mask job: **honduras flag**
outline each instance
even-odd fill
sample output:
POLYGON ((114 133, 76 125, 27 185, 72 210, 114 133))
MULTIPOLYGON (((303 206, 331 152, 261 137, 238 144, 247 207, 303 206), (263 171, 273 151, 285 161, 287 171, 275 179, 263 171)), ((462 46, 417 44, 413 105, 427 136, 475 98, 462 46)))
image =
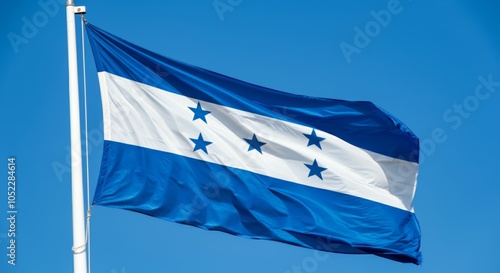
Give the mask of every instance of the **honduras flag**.
POLYGON ((412 207, 418 169, 419 140, 401 121, 369 102, 354 102, 296 95, 265 88, 158 55, 88 24, 87 29, 97 68, 102 97, 104 124, 104 150, 100 173, 93 204, 133 211, 170 221, 249 238, 271 240, 324 251, 357 254, 373 254, 400 262, 421 263, 419 226, 412 207))

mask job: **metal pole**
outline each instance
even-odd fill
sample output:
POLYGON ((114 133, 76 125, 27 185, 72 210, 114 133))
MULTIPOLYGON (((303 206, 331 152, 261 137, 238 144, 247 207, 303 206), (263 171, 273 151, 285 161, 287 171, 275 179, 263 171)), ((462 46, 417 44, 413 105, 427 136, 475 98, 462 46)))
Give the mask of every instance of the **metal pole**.
POLYGON ((85 215, 83 193, 82 154, 81 149, 80 115, 78 81, 77 53, 76 42, 75 19, 75 14, 81 13, 85 13, 85 7, 75 7, 73 0, 68 0, 66 5, 67 25, 68 57, 69 81, 70 124, 71 154, 71 176, 72 198, 72 212, 73 234, 74 273, 87 273, 85 222, 85 215))

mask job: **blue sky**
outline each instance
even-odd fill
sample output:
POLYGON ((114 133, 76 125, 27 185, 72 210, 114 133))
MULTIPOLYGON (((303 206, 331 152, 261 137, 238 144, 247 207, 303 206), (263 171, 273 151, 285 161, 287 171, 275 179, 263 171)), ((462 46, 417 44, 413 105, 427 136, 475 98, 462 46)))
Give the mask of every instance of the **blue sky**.
MULTIPOLYGON (((386 0, 346 2, 321 0, 317 1, 209 0, 159 1, 76 1, 87 8, 87 20, 99 27, 160 54, 250 82, 288 92, 349 100, 369 100, 395 115, 411 128, 421 140, 421 167, 414 205, 422 230, 423 266, 401 264, 373 256, 329 254, 326 259, 317 259, 313 251, 274 242, 251 240, 167 222, 126 211, 97 207, 93 209, 91 255, 93 272, 117 273, 150 272, 290 272, 298 268, 307 272, 500 272, 497 246, 500 242, 499 168, 500 68, 500 4, 496 1, 434 1, 386 0), (217 11, 213 3, 229 8, 217 11)), ((61 0, 19 1, 5 0, 0 5, 0 127, 0 157, 1 181, 7 181, 7 157, 16 156, 17 178, 16 266, 7 265, 7 182, 0 183, 0 272, 68 272, 72 271, 70 176, 68 171, 69 149, 69 120, 65 10, 61 0)), ((91 193, 95 186, 102 150, 102 119, 97 77, 89 46, 87 60, 90 144, 89 148, 91 193)))

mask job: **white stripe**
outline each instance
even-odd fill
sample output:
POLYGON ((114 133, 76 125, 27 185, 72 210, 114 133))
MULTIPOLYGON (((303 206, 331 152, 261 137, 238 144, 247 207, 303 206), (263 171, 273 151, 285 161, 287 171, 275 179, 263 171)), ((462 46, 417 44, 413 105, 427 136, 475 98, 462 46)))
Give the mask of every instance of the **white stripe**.
POLYGON ((316 130, 317 135, 326 139, 321 142, 322 151, 314 145, 308 146, 308 139, 302 134, 311 134, 312 128, 227 107, 179 95, 104 72, 98 72, 102 95, 105 136, 106 140, 144 147, 250 171, 256 173, 304 185, 343 193, 367 199, 408 211, 413 211, 412 204, 416 183, 418 164, 381 155, 359 148, 323 131, 316 130), (309 170, 303 163, 312 164, 315 158, 321 167, 329 168, 322 172, 323 180, 314 175, 308 178, 309 170), (201 132, 203 139, 214 143, 207 146, 208 155, 201 150, 193 151, 194 144, 189 138, 197 138, 201 132), (193 121, 194 113, 187 107, 196 107, 199 101, 204 110, 212 111, 206 117, 208 124, 199 119, 193 121), (259 141, 267 143, 262 147, 262 154, 255 150, 248 151, 249 145, 243 138, 251 139, 255 132, 259 141))

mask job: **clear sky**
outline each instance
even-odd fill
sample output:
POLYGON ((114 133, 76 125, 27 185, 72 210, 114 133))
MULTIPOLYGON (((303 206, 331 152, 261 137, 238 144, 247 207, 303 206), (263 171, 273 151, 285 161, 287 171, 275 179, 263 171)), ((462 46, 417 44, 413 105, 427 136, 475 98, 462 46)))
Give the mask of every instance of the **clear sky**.
MULTIPOLYGON (((268 241, 251 240, 167 222, 127 211, 97 207, 93 209, 91 255, 93 272, 115 273, 150 272, 340 272, 500 272, 498 260, 500 239, 500 175, 499 143, 500 93, 500 4, 497 0, 471 1, 374 0, 370 1, 277 1, 273 0, 97 1, 86 0, 75 3, 87 7, 87 20, 101 28, 160 54, 253 83, 293 93, 350 100, 369 100, 393 114, 410 127, 421 140, 421 164, 414 206, 422 231, 423 266, 402 264, 370 255, 329 254, 318 259, 311 250, 268 241)), ((0 272, 72 272, 72 247, 69 159, 69 120, 65 8, 62 0, 19 1, 3 0, 0 5, 0 182, 0 272), (7 174, 8 158, 12 156, 16 157, 16 266, 8 265, 7 174)), ((89 46, 87 60, 90 144, 89 149, 91 193, 95 187, 102 153, 102 118, 97 76, 89 46)))

